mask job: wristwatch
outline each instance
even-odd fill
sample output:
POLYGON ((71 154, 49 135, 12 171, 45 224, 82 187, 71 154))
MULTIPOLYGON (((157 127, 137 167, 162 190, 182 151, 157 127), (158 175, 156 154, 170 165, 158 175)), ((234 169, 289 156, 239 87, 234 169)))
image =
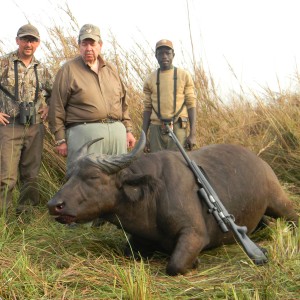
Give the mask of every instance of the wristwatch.
POLYGON ((66 142, 66 140, 64 139, 60 139, 62 140, 59 140, 55 142, 55 146, 60 146, 62 144, 66 142))

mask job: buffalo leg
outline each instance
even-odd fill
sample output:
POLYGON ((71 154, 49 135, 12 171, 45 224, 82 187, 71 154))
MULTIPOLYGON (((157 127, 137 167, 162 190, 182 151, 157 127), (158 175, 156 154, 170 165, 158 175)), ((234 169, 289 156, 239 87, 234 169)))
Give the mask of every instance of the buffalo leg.
POLYGON ((208 237, 202 236, 194 232, 187 232, 189 233, 184 233, 179 236, 176 246, 174 250, 168 263, 166 271, 168 275, 174 276, 180 274, 184 274, 190 269, 197 266, 197 257, 200 252, 208 243, 208 237))
POLYGON ((283 218, 288 221, 291 221, 297 225, 299 217, 295 211, 293 203, 284 195, 281 197, 277 197, 271 204, 267 209, 265 214, 271 217, 276 218, 283 218))

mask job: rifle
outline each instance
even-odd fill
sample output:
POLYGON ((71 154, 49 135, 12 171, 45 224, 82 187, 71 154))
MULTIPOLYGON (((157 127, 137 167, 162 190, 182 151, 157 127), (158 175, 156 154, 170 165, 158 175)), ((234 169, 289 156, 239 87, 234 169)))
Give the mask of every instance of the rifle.
POLYGON ((220 228, 225 233, 229 231, 228 226, 233 233, 235 237, 240 243, 248 256, 257 265, 261 265, 267 262, 268 260, 266 256, 267 252, 265 249, 261 248, 254 243, 247 235, 247 226, 239 226, 235 224, 233 215, 229 214, 216 193, 210 184, 207 178, 206 178, 204 170, 193 161, 188 156, 173 131, 168 124, 165 124, 168 131, 168 134, 176 144, 191 170, 192 170, 197 180, 199 187, 198 194, 205 202, 208 208, 208 212, 212 214, 220 228))

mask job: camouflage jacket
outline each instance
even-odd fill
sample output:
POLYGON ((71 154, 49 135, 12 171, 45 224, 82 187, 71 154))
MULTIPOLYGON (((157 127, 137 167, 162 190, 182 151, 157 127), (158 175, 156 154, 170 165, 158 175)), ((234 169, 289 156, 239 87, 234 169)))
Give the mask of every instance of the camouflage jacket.
POLYGON ((11 117, 15 117, 19 115, 19 106, 20 102, 35 102, 36 113, 41 107, 46 105, 51 94, 52 86, 52 77, 48 70, 37 60, 33 57, 31 64, 27 67, 24 64, 18 57, 18 52, 14 51, 0 58, 0 85, 11 95, 15 98, 15 100, 10 97, 0 89, 0 112, 8 114, 11 117), (16 78, 15 73, 15 61, 17 61, 18 79, 18 88, 15 87, 16 78), (35 64, 36 65, 37 77, 34 68, 35 64), (38 90, 36 87, 38 81, 38 90), (18 91, 18 95, 14 94, 18 91), (37 99, 35 99, 36 95, 37 91, 37 99))

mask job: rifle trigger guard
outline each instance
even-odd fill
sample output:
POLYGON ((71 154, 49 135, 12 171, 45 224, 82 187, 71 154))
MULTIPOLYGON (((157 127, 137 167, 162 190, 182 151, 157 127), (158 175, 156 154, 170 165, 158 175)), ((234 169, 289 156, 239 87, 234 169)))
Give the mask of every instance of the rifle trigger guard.
POLYGON ((234 223, 235 221, 235 217, 231 214, 229 214, 229 216, 233 221, 234 223))

